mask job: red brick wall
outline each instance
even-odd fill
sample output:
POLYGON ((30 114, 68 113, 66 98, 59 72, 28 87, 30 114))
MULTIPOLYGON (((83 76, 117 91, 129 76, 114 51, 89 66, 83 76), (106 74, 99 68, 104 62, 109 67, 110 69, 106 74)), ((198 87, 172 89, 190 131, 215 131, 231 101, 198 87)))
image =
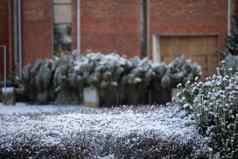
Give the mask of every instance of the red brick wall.
MULTIPOLYGON (((81 0, 81 50, 84 52, 88 50, 99 52, 110 52, 115 51, 127 56, 131 57, 136 55, 140 57, 140 42, 141 34, 140 21, 141 11, 140 0, 81 0)), ((218 36, 219 48, 223 46, 226 35, 227 27, 227 0, 201 0, 197 1, 191 0, 182 0, 178 1, 172 0, 150 0, 150 41, 152 41, 152 35, 157 33, 164 34, 215 34, 218 36)), ((52 4, 53 0, 23 0, 23 43, 24 63, 28 63, 33 61, 38 58, 42 58, 51 56, 53 49, 53 8, 52 4)), ((73 48, 76 48, 76 0, 73 0, 73 48)))
POLYGON ((23 58, 24 64, 31 63, 35 60, 39 58, 43 58, 50 57, 53 51, 53 4, 52 6, 53 0, 23 0, 22 9, 22 13, 23 35, 23 58))
POLYGON ((197 1, 191 0, 180 0, 179 2, 174 0, 151 0, 150 13, 150 22, 151 20, 150 29, 151 35, 156 33, 165 34, 183 34, 187 35, 192 34, 216 34, 218 37, 218 45, 221 49, 223 47, 227 32, 227 0, 201 0, 197 1))
POLYGON ((97 52, 110 52, 115 51, 127 56, 131 57, 132 56, 139 55, 140 51, 140 29, 139 25, 140 21, 140 10, 139 1, 131 0, 81 0, 81 47, 82 51, 90 50, 97 52))
MULTIPOLYGON (((140 0, 100 0, 102 1, 94 0, 81 0, 81 45, 83 51, 88 50, 105 52, 116 51, 129 56, 140 55, 140 14, 141 16, 140 0)), ((224 44, 224 40, 226 36, 227 26, 227 0, 201 0, 197 1, 191 0, 182 0, 178 1, 174 0, 150 0, 150 41, 152 41, 152 35, 157 33, 164 34, 207 34, 214 34, 218 36, 218 44, 221 49, 224 44)))

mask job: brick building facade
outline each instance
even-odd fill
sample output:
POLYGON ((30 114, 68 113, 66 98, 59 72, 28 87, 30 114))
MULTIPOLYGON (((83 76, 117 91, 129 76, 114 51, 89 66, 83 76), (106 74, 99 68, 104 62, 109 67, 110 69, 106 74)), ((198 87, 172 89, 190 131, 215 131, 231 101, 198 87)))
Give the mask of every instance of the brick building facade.
MULTIPOLYGON (((227 34, 229 34, 231 17, 232 0, 201 0, 197 1, 189 0, 182 0, 178 1, 172 0, 38 0, 0 0, 0 45, 7 45, 8 55, 8 67, 10 71, 14 69, 21 74, 21 67, 39 58, 46 58, 50 57, 54 54, 56 37, 55 24, 70 24, 70 34, 71 42, 69 46, 71 50, 78 49, 83 53, 89 50, 96 52, 117 52, 128 57, 139 56, 147 56, 156 61, 163 61, 168 62, 175 57, 179 55, 184 55, 199 63, 203 66, 203 71, 207 74, 214 72, 219 60, 219 51, 224 45, 227 34), (63 7, 63 5, 72 7, 63 7), (68 15, 68 19, 64 13, 68 15)), ((1 54, 1 71, 3 67, 3 58, 1 54)))

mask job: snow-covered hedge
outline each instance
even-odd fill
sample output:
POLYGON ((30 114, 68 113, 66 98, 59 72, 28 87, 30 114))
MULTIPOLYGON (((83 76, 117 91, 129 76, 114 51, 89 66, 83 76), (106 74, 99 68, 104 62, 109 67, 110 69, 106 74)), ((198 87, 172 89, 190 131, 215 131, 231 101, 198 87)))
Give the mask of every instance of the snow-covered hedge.
POLYGON ((12 107, 0 106, 0 158, 3 159, 208 159, 209 153, 203 137, 199 134, 194 121, 191 115, 186 115, 186 112, 176 105, 168 105, 160 107, 154 106, 130 107, 104 108, 92 108, 72 106, 64 107, 48 105, 43 107, 39 106, 31 106, 18 103, 16 107, 12 107))
POLYGON ((65 138, 62 142, 57 145, 43 145, 40 140, 40 137, 36 136, 27 136, 27 134, 21 134, 23 135, 23 139, 19 140, 20 136, 13 136, 10 140, 4 141, 12 147, 8 148, 3 147, 4 144, 7 144, 2 142, 1 140, 0 147, 0 154, 1 158, 6 159, 33 159, 31 158, 38 159, 97 159, 94 155, 93 147, 88 142, 84 142, 84 141, 82 137, 74 138, 65 138), (81 142, 77 141, 81 140, 81 142))
POLYGON ((87 87, 96 87, 99 93, 101 105, 141 104, 155 103, 159 104, 164 103, 170 100, 170 92, 172 88, 175 88, 178 83, 193 80, 196 76, 200 76, 200 67, 183 58, 184 57, 176 58, 170 65, 153 63, 149 60, 136 58, 129 60, 114 53, 105 55, 98 53, 91 53, 89 54, 80 56, 78 55, 70 55, 52 59, 38 60, 32 64, 25 67, 23 74, 23 83, 25 87, 25 94, 31 101, 44 104, 50 101, 61 104, 77 104, 82 102, 82 90, 87 87))
MULTIPOLYGON (((221 70, 226 70, 225 74, 216 74, 211 77, 207 78, 204 82, 196 82, 192 84, 188 83, 186 85, 178 95, 176 102, 179 102, 185 109, 194 114, 194 116, 197 121, 199 127, 202 134, 210 139, 209 143, 212 151, 217 155, 217 158, 226 159, 236 159, 238 155, 238 72, 233 72, 233 74, 227 73, 226 71, 231 69, 226 67, 221 70)), ((237 70, 237 64, 236 67, 237 70)))
POLYGON ((60 143, 56 145, 47 145, 41 144, 40 139, 34 136, 29 137, 27 136, 22 140, 18 141, 16 136, 7 141, 11 146, 9 149, 0 146, 0 154, 1 158, 6 159, 26 159, 30 158, 39 159, 162 159, 166 158, 173 159, 208 159, 208 155, 204 152, 197 153, 194 147, 193 143, 176 143, 176 141, 159 139, 158 137, 149 137, 141 135, 131 134, 131 135, 115 139, 108 135, 102 136, 100 137, 105 139, 103 145, 99 145, 98 140, 99 136, 97 139, 93 138, 90 139, 89 135, 84 137, 82 134, 78 134, 79 137, 69 137, 60 143))

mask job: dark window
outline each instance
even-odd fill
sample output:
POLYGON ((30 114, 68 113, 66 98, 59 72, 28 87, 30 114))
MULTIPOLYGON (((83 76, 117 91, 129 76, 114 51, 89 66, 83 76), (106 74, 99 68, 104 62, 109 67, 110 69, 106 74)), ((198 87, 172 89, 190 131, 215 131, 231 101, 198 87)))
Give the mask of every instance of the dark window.
POLYGON ((57 55, 61 55, 70 52, 72 48, 72 1, 70 0, 54 0, 54 54, 57 55))

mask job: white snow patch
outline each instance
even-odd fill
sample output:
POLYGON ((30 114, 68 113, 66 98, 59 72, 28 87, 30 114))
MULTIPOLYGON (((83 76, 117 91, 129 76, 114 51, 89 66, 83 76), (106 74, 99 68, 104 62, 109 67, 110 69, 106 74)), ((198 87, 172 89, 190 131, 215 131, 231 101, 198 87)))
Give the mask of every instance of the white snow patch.
POLYGON ((12 87, 5 87, 7 88, 3 87, 2 90, 2 92, 8 94, 14 92, 14 88, 12 87))

